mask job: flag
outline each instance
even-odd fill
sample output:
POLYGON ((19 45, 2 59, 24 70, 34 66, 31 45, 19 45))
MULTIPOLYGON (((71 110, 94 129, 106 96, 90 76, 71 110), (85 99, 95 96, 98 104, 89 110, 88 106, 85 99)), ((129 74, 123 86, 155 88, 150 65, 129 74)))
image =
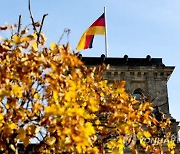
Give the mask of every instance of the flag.
POLYGON ((105 35, 105 17, 104 12, 88 29, 84 32, 76 48, 77 50, 81 50, 89 48, 92 48, 93 38, 94 40, 94 35, 105 35))

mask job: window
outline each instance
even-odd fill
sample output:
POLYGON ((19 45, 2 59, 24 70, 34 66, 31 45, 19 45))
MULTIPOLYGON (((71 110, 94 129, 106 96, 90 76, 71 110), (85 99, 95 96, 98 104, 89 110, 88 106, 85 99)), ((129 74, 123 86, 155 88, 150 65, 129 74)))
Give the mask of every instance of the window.
POLYGON ((118 72, 115 72, 114 75, 114 77, 118 77, 118 72))
POLYGON ((141 72, 138 72, 137 77, 141 77, 141 72))
POLYGON ((134 96, 136 100, 140 100, 143 96, 142 93, 138 92, 134 92, 136 93, 133 93, 133 97, 134 96))
POLYGON ((145 97, 141 89, 136 89, 135 91, 134 89, 133 96, 134 96, 136 100, 143 101, 144 103, 145 97))
POLYGON ((111 77, 111 72, 107 72, 107 77, 111 77))

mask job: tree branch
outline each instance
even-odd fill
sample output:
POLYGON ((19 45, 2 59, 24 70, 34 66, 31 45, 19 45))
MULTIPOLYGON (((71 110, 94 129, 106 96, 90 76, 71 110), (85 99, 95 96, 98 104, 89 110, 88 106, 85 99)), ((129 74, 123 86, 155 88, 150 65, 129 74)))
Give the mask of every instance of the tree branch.
POLYGON ((35 24, 32 13, 31 9, 31 5, 30 0, 27 2, 29 2, 28 9, 29 7, 30 16, 32 21, 33 29, 33 30, 37 32, 35 25, 35 24))
POLYGON ((20 36, 21 24, 21 15, 19 15, 18 28, 18 36, 20 36))
POLYGON ((42 19, 40 28, 38 33, 37 42, 39 42, 40 34, 42 30, 42 28, 44 21, 45 17, 49 14, 44 14, 42 19))
POLYGON ((70 31, 70 29, 66 28, 65 28, 58 42, 59 45, 65 33, 67 33, 67 42, 69 42, 68 39, 70 31))

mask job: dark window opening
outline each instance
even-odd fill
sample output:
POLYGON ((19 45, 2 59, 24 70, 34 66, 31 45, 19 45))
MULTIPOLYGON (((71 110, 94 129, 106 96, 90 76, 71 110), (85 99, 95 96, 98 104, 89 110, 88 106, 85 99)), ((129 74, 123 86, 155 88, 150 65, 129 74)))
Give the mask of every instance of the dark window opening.
POLYGON ((133 97, 134 95, 135 99, 141 101, 139 102, 144 102, 145 101, 145 97, 141 89, 136 89, 133 93, 133 97))

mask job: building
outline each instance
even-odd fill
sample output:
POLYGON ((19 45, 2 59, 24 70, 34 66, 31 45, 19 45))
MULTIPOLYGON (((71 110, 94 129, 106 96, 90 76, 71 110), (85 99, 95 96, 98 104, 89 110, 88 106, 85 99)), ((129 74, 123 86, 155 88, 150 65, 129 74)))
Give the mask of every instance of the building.
POLYGON ((175 67, 173 66, 167 66, 162 62, 162 58, 153 58, 149 55, 148 54, 146 58, 130 58, 126 55, 122 58, 106 58, 105 55, 101 55, 101 57, 82 57, 80 54, 80 59, 88 66, 95 66, 103 64, 102 63, 108 64, 110 65, 110 69, 105 72, 104 71, 103 77, 109 81, 116 81, 125 80, 126 82, 126 88, 127 92, 135 96, 137 99, 146 100, 153 102, 153 105, 156 117, 158 119, 162 111, 166 116, 166 117, 171 119, 171 133, 175 135, 177 140, 177 134, 178 122, 171 115, 169 109, 168 90, 167 83, 175 67))

